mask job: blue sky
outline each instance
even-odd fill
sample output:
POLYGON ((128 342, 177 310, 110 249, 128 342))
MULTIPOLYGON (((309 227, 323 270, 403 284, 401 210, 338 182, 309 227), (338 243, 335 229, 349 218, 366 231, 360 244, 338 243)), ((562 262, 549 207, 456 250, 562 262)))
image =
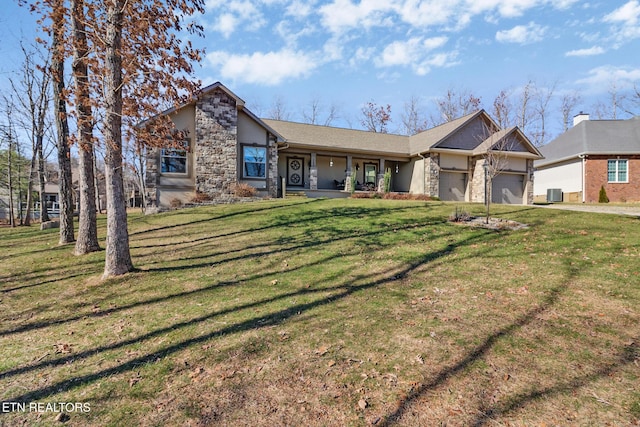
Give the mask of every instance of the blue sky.
MULTIPOLYGON (((192 41, 206 48, 207 54, 197 72, 204 85, 220 81, 246 101, 257 114, 266 115, 277 98, 281 99, 292 120, 302 120, 302 112, 315 99, 327 110, 332 103, 339 108, 340 118, 334 125, 359 128, 360 107, 367 101, 391 105, 394 123, 389 127, 392 131, 399 127, 403 105, 411 96, 418 97, 425 113, 433 111, 433 100, 452 88, 459 92, 468 91, 481 98, 487 110, 500 90, 508 90, 515 94, 529 80, 541 88, 554 86, 556 96, 577 91, 583 100, 575 109, 589 111, 597 100, 605 100, 613 84, 621 93, 640 83, 640 0, 605 1, 549 0, 265 0, 206 0, 207 13, 196 18, 205 26, 206 39, 192 41)), ((0 65, 0 78, 19 66, 20 58, 16 51, 20 38, 33 38, 35 19, 10 0, 3 0, 0 21, 0 55, 5 58, 0 65)), ((555 127, 560 127, 560 117, 551 117, 555 127)))

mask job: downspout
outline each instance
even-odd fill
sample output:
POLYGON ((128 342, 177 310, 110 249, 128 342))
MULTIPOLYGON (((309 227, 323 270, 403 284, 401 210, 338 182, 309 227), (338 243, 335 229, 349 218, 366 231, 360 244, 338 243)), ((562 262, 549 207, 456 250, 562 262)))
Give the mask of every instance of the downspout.
POLYGON ((581 178, 582 182, 581 183, 582 203, 585 203, 586 198, 585 191, 586 191, 585 184, 586 179, 585 178, 586 170, 585 166, 587 155, 583 154, 579 154, 578 156, 581 160, 581 178))
POLYGON ((421 153, 418 152, 418 156, 422 158, 423 162, 423 166, 422 170, 423 174, 422 181, 422 193, 424 196, 425 192, 425 183, 426 175, 425 170, 426 166, 425 161, 425 156, 421 153))

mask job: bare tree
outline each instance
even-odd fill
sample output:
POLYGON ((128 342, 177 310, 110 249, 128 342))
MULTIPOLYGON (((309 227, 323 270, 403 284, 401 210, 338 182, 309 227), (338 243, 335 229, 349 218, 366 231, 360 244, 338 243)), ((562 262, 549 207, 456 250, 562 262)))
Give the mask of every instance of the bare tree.
POLYGON ((458 92, 451 87, 444 96, 436 100, 436 104, 439 115, 439 117, 431 120, 433 123, 440 124, 452 121, 460 117, 464 116, 480 109, 482 104, 481 98, 475 96, 470 92, 466 90, 458 92))
POLYGON ((338 118, 338 108, 335 104, 331 104, 326 114, 324 112, 324 108, 319 98, 316 97, 311 100, 307 108, 302 108, 302 116, 305 123, 327 126, 330 126, 333 121, 338 118), (324 120, 322 120, 321 116, 324 116, 324 120))
POLYGON ((274 120, 289 121, 291 114, 287 110, 286 104, 281 96, 277 96, 273 101, 267 113, 267 117, 274 120))
POLYGON ((8 209, 9 223, 12 228, 16 226, 15 220, 14 191, 14 181, 13 177, 14 173, 13 168, 13 156, 15 143, 14 138, 15 132, 13 128, 14 126, 12 116, 13 104, 8 102, 6 97, 4 108, 5 106, 6 123, 3 130, 3 138, 7 143, 6 166, 6 187, 8 191, 9 200, 8 201, 8 209))
POLYGON ((17 80, 9 78, 10 85, 17 101, 15 109, 21 128, 28 134, 31 142, 31 159, 26 190, 26 211, 23 224, 29 225, 32 217, 34 180, 37 178, 39 185, 40 215, 43 222, 49 220, 46 203, 45 192, 44 138, 47 125, 47 115, 49 103, 49 89, 48 58, 38 51, 29 51, 21 45, 24 59, 20 73, 21 77, 17 80), (33 62, 37 56, 42 63, 38 65, 33 62))
POLYGON ((508 153, 516 148, 519 143, 513 138, 508 136, 509 130, 499 129, 492 123, 485 122, 483 128, 484 129, 480 137, 481 141, 483 167, 484 173, 484 199, 486 210, 486 215, 485 222, 488 223, 490 218, 490 209, 492 198, 492 185, 493 179, 505 170, 508 166, 508 153))
POLYGON ((579 93, 574 91, 570 93, 566 93, 561 97, 560 106, 560 111, 562 119, 563 130, 566 132, 572 125, 571 120, 575 112, 575 109, 581 100, 581 97, 579 93))
POLYGON ((606 102, 600 101, 593 106, 594 115, 601 120, 607 119, 616 120, 620 117, 620 114, 625 112, 624 103, 626 101, 627 95, 623 93, 620 93, 619 87, 616 81, 612 81, 607 91, 608 98, 606 102))
POLYGON ((555 82, 549 86, 536 86, 532 100, 532 106, 535 124, 535 128, 530 132, 534 145, 541 146, 548 142, 549 134, 547 127, 547 117, 549 113, 548 109, 551 101, 554 95, 557 84, 555 82))
POLYGON ((388 125, 391 121, 391 107, 388 103, 386 106, 378 106, 374 101, 369 101, 361 108, 361 124, 366 130, 371 132, 386 133, 388 132, 388 125))
POLYGON ((404 103, 404 110, 401 115, 402 125, 401 133, 408 135, 414 135, 428 129, 428 122, 424 115, 420 106, 420 98, 412 95, 408 101, 404 103))
POLYGON ((535 88, 535 83, 530 80, 521 89, 516 101, 516 107, 515 111, 516 115, 516 123, 523 132, 528 133, 530 123, 532 115, 532 100, 534 96, 535 88))
POLYGON ((510 97, 510 92, 506 90, 502 90, 494 100, 493 102, 492 109, 493 117, 500 128, 505 128, 511 126, 513 123, 513 108, 512 103, 510 97))

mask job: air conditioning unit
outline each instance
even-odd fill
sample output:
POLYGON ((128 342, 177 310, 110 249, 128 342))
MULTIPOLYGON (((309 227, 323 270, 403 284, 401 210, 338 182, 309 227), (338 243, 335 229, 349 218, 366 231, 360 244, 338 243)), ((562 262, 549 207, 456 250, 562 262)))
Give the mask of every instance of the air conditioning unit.
POLYGON ((547 189, 547 202, 551 203, 558 202, 562 202, 563 200, 563 194, 561 189, 547 189))

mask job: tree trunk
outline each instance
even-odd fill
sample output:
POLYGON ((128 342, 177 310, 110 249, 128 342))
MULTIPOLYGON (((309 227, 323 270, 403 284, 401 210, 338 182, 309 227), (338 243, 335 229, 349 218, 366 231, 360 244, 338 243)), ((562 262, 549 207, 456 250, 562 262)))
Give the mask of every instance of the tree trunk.
POLYGON ((79 166, 79 182, 80 202, 78 235, 75 247, 75 255, 81 255, 100 250, 97 234, 94 176, 93 126, 92 111, 90 101, 87 59, 88 49, 84 24, 84 0, 71 0, 71 20, 74 37, 73 49, 74 51, 72 67, 75 84, 76 101, 78 116, 79 166))
POLYGON ((107 8, 105 50, 106 65, 105 82, 105 123, 104 130, 106 154, 105 159, 105 181, 107 201, 107 232, 105 266, 103 278, 123 274, 133 269, 130 253, 122 168, 123 164, 122 157, 122 60, 121 43, 124 0, 109 0, 107 8))
POLYGON ((11 130, 9 130, 9 144, 7 158, 7 167, 8 176, 7 178, 9 194, 9 221, 11 227, 15 227, 14 204, 13 179, 12 174, 13 174, 12 165, 12 154, 13 146, 11 130))
POLYGON ((50 220, 48 213, 48 207, 46 202, 45 185, 45 163, 43 149, 43 135, 39 133, 36 137, 36 141, 38 164, 39 195, 41 210, 41 222, 45 222, 50 220))
POLYGON ((27 187, 26 208, 26 213, 24 225, 26 226, 30 226, 31 220, 33 200, 33 178, 35 171, 37 153, 35 149, 32 154, 30 165, 29 174, 29 178, 27 187))
MULTIPOLYGON (((69 133, 65 100, 63 95, 65 87, 64 80, 64 57, 61 51, 61 45, 63 37, 63 14, 54 14, 56 21, 52 24, 53 29, 52 44, 51 48, 52 56, 51 68, 52 74, 54 109, 54 113, 57 132, 57 140, 58 162, 60 172, 59 181, 60 225, 60 235, 59 244, 66 244, 74 241, 73 211, 73 191, 70 152, 68 137, 69 133)), ((54 8, 60 8, 63 0, 57 0, 54 8)))

